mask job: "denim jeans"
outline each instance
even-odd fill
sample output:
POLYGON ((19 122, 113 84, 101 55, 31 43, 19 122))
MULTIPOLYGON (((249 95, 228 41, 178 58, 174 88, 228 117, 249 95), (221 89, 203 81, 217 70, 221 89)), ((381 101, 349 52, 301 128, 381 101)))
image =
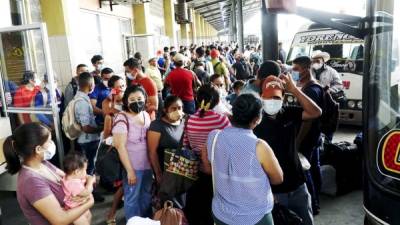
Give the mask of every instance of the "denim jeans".
POLYGON ((95 163, 94 161, 96 156, 99 143, 98 139, 97 141, 95 141, 87 143, 79 143, 80 151, 84 153, 86 155, 88 162, 87 170, 87 174, 92 175, 94 174, 95 168, 95 163))
POLYGON ((274 194, 275 198, 278 202, 294 212, 300 217, 303 219, 303 224, 306 225, 313 225, 313 215, 311 205, 311 197, 307 189, 306 184, 302 184, 302 185, 298 187, 295 191, 287 193, 284 193, 274 194))
POLYGON ((322 182, 321 172, 320 165, 320 146, 316 146, 313 150, 310 157, 306 156, 309 161, 311 165, 311 166, 310 170, 306 171, 305 170, 306 182, 308 190, 311 195, 312 199, 312 206, 313 210, 318 210, 319 208, 319 195, 321 190, 322 182))
POLYGON ((191 101, 183 101, 183 109, 184 113, 191 115, 195 113, 196 112, 195 101, 193 100, 191 101))
POLYGON ((124 202, 124 207, 125 215, 127 222, 131 218, 135 216, 146 217, 151 217, 152 212, 151 205, 152 194, 151 191, 153 180, 152 176, 153 176, 152 170, 136 170, 135 173, 137 181, 135 185, 129 185, 127 179, 127 174, 124 170, 123 175, 123 180, 124 202))

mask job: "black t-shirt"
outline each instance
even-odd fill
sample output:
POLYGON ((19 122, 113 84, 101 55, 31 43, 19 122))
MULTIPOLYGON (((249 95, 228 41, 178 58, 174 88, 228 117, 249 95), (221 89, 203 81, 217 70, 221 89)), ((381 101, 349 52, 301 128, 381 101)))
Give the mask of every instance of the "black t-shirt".
MULTIPOLYGON (((313 121, 309 121, 312 123, 308 130, 306 131, 307 133, 299 145, 299 151, 309 159, 310 159, 312 150, 319 144, 319 140, 321 135, 320 123, 320 119, 314 119, 313 121)), ((303 92, 316 103, 319 107, 323 107, 323 90, 321 86, 317 84, 312 84, 303 88, 303 92)))
POLYGON ((278 160, 283 171, 284 179, 282 184, 278 185, 272 185, 272 189, 273 193, 285 193, 294 191, 305 182, 305 178, 299 158, 296 146, 296 137, 298 129, 302 121, 302 109, 297 107, 285 107, 277 114, 275 119, 272 118, 264 113, 262 121, 254 130, 255 135, 259 138, 264 140, 269 144, 278 160))
POLYGON ((162 172, 164 169, 164 153, 165 149, 175 149, 179 147, 179 144, 183 134, 184 128, 184 120, 178 125, 174 125, 166 122, 161 119, 157 119, 150 124, 149 130, 152 131, 157 132, 161 134, 159 144, 157 151, 160 165, 162 172))
POLYGON ((240 80, 244 80, 248 79, 250 75, 246 68, 246 67, 245 63, 239 62, 235 62, 232 66, 236 71, 236 79, 240 80))

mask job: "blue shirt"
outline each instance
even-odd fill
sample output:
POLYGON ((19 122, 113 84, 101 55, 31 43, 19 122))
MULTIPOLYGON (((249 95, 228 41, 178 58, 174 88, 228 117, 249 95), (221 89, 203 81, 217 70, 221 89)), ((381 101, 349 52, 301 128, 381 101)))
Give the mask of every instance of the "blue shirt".
MULTIPOLYGON (((218 137, 214 150, 215 154, 213 166, 213 171, 215 179, 215 191, 212 203, 212 212, 218 219, 227 224, 234 225, 253 225, 260 221, 266 214, 272 211, 274 202, 269 179, 257 158, 256 149, 258 138, 254 135, 252 130, 233 127, 228 127, 221 131, 218 137)), ((218 131, 214 130, 209 134, 207 144, 208 158, 211 163, 212 145, 215 136, 218 131)))
MULTIPOLYGON (((44 107, 50 108, 51 104, 50 91, 46 88, 47 89, 43 89, 37 93, 34 99, 35 103, 34 104, 35 108, 44 107)), ((50 127, 53 125, 53 115, 51 114, 36 114, 37 119, 44 124, 50 127)), ((56 95, 57 105, 60 110, 61 102, 61 97, 60 93, 57 88, 56 91, 56 95)))
MULTIPOLYGON (((78 123, 83 127, 89 125, 90 127, 97 128, 97 124, 96 124, 92 106, 88 95, 80 91, 77 91, 77 93, 74 98, 79 98, 79 99, 75 104, 74 110, 75 112, 75 118, 77 122, 78 123)), ((87 143, 99 140, 99 134, 92 134, 86 133, 82 131, 77 141, 79 144, 87 143)))
MULTIPOLYGON (((99 83, 91 94, 89 94, 90 99, 96 99, 97 101, 95 106, 101 109, 102 109, 102 102, 109 96, 110 92, 110 88, 106 87, 103 83, 99 83)), ((104 123, 104 119, 103 115, 96 115, 96 116, 95 120, 98 125, 100 125, 104 123)))

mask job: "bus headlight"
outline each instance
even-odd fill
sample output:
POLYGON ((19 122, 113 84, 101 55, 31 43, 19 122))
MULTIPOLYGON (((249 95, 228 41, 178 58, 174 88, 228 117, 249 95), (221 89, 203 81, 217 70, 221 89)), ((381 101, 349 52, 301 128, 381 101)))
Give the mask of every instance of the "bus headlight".
POLYGON ((347 103, 347 106, 352 109, 354 109, 356 105, 355 101, 351 100, 350 99, 347 103))
POLYGON ((362 109, 362 101, 358 101, 357 103, 357 107, 358 109, 362 109))

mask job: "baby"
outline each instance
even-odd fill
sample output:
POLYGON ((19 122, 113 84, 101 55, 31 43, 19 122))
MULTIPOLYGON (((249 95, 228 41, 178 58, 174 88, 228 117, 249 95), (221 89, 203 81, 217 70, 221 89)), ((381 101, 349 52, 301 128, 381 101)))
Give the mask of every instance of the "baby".
MULTIPOLYGON (((87 161, 86 157, 82 154, 77 153, 73 153, 67 155, 64 160, 64 169, 65 175, 62 181, 62 185, 65 195, 64 199, 65 209, 69 209, 77 207, 81 204, 81 200, 88 198, 93 190, 93 185, 95 181, 95 178, 86 174, 87 165, 87 161)), ((76 220, 73 224, 76 225, 90 225, 91 219, 91 214, 89 210, 76 220)))

